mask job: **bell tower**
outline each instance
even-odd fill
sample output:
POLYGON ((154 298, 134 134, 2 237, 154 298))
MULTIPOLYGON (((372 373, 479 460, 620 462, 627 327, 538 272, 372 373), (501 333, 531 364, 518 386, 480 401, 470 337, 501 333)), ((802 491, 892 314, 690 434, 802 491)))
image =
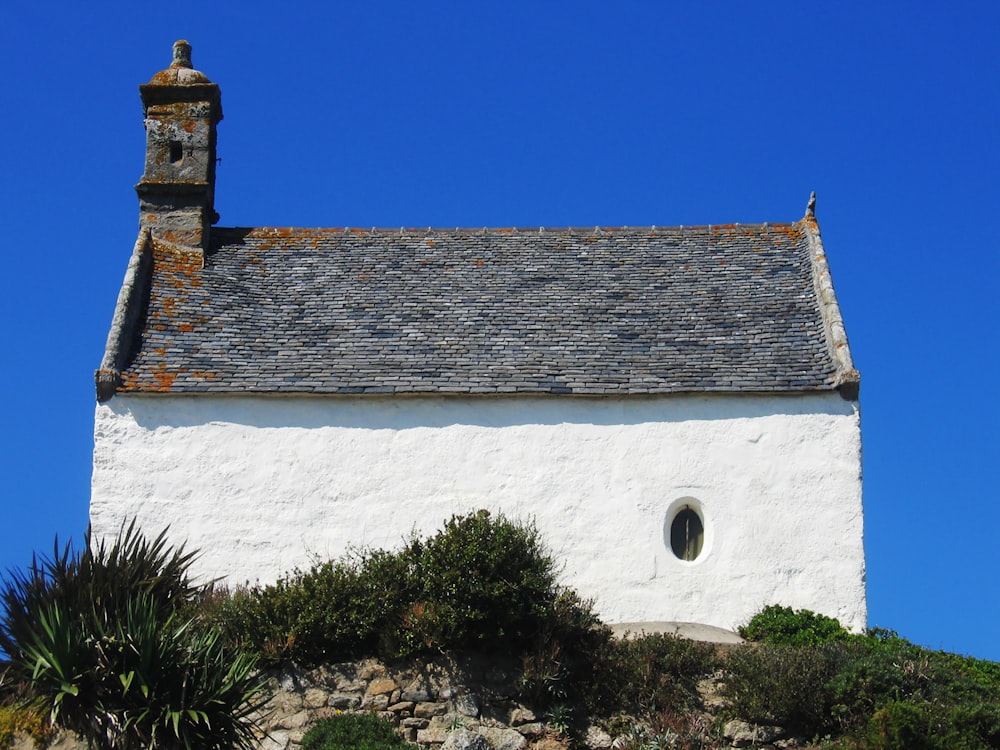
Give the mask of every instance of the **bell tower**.
POLYGON ((191 66, 191 44, 182 40, 173 44, 173 60, 170 67, 154 75, 150 82, 139 87, 144 109, 146 136, 145 170, 136 188, 140 203, 140 227, 149 229, 153 236, 183 246, 205 250, 208 244, 210 228, 219 218, 214 208, 217 124, 222 118, 221 95, 219 87, 191 66))

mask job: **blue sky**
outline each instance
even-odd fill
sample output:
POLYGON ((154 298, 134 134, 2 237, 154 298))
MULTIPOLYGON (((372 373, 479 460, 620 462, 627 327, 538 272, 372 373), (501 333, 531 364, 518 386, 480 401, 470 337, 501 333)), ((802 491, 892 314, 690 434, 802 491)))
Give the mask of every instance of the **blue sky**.
POLYGON ((525 226, 664 225, 797 220, 815 189, 818 216, 862 385, 869 621, 929 646, 1000 660, 997 456, 1000 413, 997 317, 1000 144, 999 3, 773 3, 567 2, 375 2, 214 4, 68 3, 7 4, 0 27, 3 252, 0 392, 5 394, 0 450, 0 570, 25 565, 34 550, 50 550, 54 536, 80 538, 87 522, 94 399, 93 378, 136 231, 137 201, 133 188, 142 171, 144 136, 137 86, 169 64, 173 40, 192 42, 194 65, 222 87, 217 203, 222 225, 333 226, 525 226))

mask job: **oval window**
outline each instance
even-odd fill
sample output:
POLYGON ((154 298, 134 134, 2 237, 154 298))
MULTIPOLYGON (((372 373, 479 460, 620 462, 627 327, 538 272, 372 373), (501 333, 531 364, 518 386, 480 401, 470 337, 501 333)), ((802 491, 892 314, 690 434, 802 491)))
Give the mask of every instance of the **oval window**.
POLYGON ((689 506, 684 506, 675 516, 671 524, 670 533, 670 542, 673 553, 679 560, 694 561, 701 553, 704 541, 704 527, 701 518, 696 511, 689 506))

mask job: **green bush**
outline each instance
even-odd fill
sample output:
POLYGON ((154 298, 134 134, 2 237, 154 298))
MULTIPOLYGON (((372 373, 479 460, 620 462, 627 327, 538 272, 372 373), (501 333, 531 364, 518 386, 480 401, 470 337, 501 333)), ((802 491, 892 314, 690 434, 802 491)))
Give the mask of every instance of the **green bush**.
POLYGON ((430 649, 474 649, 519 654, 535 646, 550 621, 556 617, 562 590, 557 583, 555 562, 542 545, 535 528, 483 511, 451 518, 440 531, 425 540, 412 538, 398 551, 363 551, 336 561, 319 563, 306 571, 297 571, 273 585, 240 589, 218 608, 217 619, 230 637, 254 647, 271 664, 291 659, 306 666, 370 655, 395 658, 430 649))
POLYGON ((844 639, 836 638, 817 646, 748 644, 733 651, 726 658, 726 691, 735 714, 747 720, 782 725, 809 736, 827 733, 846 734, 868 750, 890 750, 894 748, 921 748, 977 750, 1000 747, 1000 665, 921 648, 889 631, 880 630, 844 639))
POLYGON ((590 698, 588 709, 592 714, 605 716, 616 710, 623 710, 644 718, 652 718, 666 711, 687 711, 696 708, 699 700, 697 685, 699 680, 712 674, 721 664, 714 645, 665 634, 651 634, 612 641, 601 656, 600 679, 597 685, 598 689, 590 698))
POLYGON ((523 700, 541 709, 558 709, 564 713, 573 705, 593 705, 598 702, 606 675, 611 671, 606 662, 613 648, 612 631, 602 624, 594 613, 589 602, 582 600, 574 591, 564 590, 557 597, 550 611, 540 619, 538 631, 531 646, 523 650, 520 695, 523 700))
POLYGON ((81 554, 74 553, 70 544, 60 548, 57 539, 51 558, 35 557, 26 572, 10 571, 0 592, 0 604, 3 608, 3 617, 0 621, 0 649, 13 658, 19 646, 40 629, 39 615, 51 605, 72 612, 84 612, 90 609, 110 615, 123 611, 133 597, 141 593, 148 594, 162 616, 197 603, 203 589, 189 582, 186 572, 196 553, 184 552, 183 546, 168 548, 164 532, 150 542, 137 531, 133 522, 119 534, 109 548, 103 541, 92 550, 89 531, 85 539, 85 551, 81 554))
POLYGON ((26 574, 14 574, 0 589, 3 611, 0 620, 0 641, 11 659, 6 676, 27 687, 29 694, 44 704, 52 723, 80 734, 93 747, 109 750, 252 747, 254 738, 251 716, 262 704, 263 678, 257 675, 255 658, 225 645, 219 632, 207 627, 195 613, 201 589, 190 582, 186 571, 192 556, 168 547, 163 533, 150 543, 130 525, 111 546, 88 544, 83 553, 57 549, 52 558, 35 559, 26 574))
POLYGON ((834 642, 815 647, 762 644, 746 644, 730 651, 725 660, 726 671, 725 694, 737 716, 753 722, 783 726, 809 736, 819 735, 839 727, 833 709, 836 700, 830 682, 851 658, 849 646, 834 642))
POLYGON ((747 640, 775 645, 806 646, 815 646, 834 641, 847 640, 851 635, 836 619, 803 609, 797 610, 777 605, 771 605, 766 607, 751 618, 748 624, 739 628, 740 635, 747 640))
POLYGON ((413 577, 409 585, 402 588, 405 597, 396 613, 397 653, 408 653, 428 647, 470 648, 499 647, 509 651, 519 651, 534 640, 541 624, 551 612, 560 591, 556 578, 556 563, 541 542, 534 525, 515 523, 502 516, 492 516, 485 510, 468 515, 452 517, 441 531, 424 541, 414 540, 402 551, 403 569, 413 577))
POLYGON ((926 706, 905 702, 893 701, 880 708, 870 719, 864 739, 864 746, 871 750, 934 750, 941 746, 933 739, 934 723, 930 712, 926 706))
POLYGON ((230 639, 255 650, 266 664, 272 665, 291 660, 307 665, 343 660, 377 651, 379 625, 387 620, 388 613, 387 602, 394 600, 393 592, 371 589, 375 576, 362 574, 358 567, 348 562, 324 562, 307 571, 296 570, 273 585, 238 589, 220 602, 214 614, 214 619, 230 639))
POLYGON ((881 741, 891 748, 897 737, 908 737, 913 747, 923 741, 927 747, 1000 748, 1000 672, 998 664, 930 650, 914 645, 890 632, 881 631, 852 643, 852 657, 831 681, 830 686, 843 729, 864 733, 868 745, 878 748, 881 741), (919 730, 927 736, 913 734, 919 730))
POLYGON ((304 735, 301 745, 302 750, 392 750, 409 747, 390 722, 374 714, 339 714, 317 721, 304 735))
POLYGON ((865 728, 861 744, 867 750, 964 750, 989 750, 1000 747, 1000 710, 995 704, 972 707, 964 706, 948 708, 939 704, 904 701, 890 701, 873 714, 865 728))

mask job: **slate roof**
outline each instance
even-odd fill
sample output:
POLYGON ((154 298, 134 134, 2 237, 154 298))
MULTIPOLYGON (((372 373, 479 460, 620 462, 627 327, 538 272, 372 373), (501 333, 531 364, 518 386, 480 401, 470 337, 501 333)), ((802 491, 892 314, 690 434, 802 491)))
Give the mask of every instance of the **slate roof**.
POLYGON ((852 365, 815 220, 810 215, 796 223, 652 228, 431 230, 289 229, 285 228, 215 229, 206 255, 143 235, 137 244, 98 378, 101 401, 116 393, 518 394, 659 394, 683 392, 762 392, 840 389, 849 398, 856 397, 858 377, 852 365))

